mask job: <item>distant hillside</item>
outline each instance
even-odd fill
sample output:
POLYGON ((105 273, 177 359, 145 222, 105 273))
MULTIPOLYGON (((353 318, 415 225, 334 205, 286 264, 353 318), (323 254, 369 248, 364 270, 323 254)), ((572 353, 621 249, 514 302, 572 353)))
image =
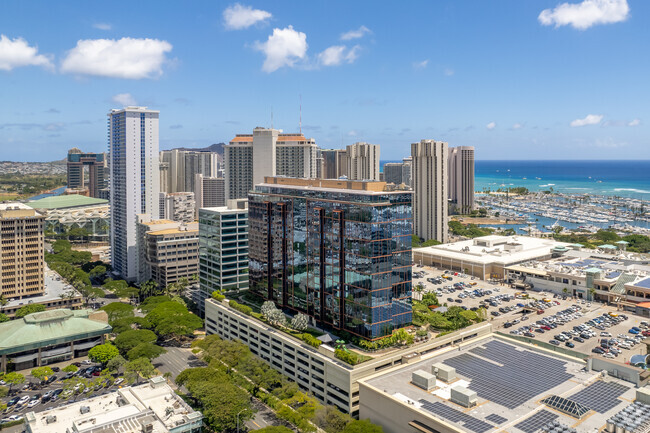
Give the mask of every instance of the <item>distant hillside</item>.
POLYGON ((223 154, 223 148, 226 144, 222 142, 223 143, 218 143, 202 148, 186 148, 182 147, 180 148, 176 148, 177 150, 194 151, 216 152, 217 153, 223 154))

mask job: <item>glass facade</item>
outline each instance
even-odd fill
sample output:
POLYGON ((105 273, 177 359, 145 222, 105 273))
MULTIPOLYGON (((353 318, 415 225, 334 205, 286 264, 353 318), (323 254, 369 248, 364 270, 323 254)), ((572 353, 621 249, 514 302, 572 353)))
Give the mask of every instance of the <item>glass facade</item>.
POLYGON ((395 329, 410 324, 412 318, 411 305, 412 285, 411 270, 412 200, 410 192, 374 192, 320 188, 316 189, 300 187, 292 188, 259 184, 249 195, 249 210, 250 246, 249 259, 251 291, 263 298, 272 300, 283 308, 307 314, 315 319, 320 326, 344 330, 368 339, 374 339, 388 335, 395 329))

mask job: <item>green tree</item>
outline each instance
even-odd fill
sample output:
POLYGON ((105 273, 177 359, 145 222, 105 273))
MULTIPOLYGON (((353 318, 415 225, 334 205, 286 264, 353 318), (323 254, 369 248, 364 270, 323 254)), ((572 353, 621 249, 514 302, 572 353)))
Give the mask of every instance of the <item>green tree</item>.
POLYGON ((119 351, 117 347, 109 343, 105 343, 107 344, 98 345, 89 350, 88 357, 95 362, 100 363, 105 366, 110 360, 119 355, 119 351))
POLYGON ((179 336, 192 334, 197 329, 203 327, 203 321, 197 316, 189 312, 186 307, 176 302, 169 301, 161 303, 148 313, 146 317, 150 328, 156 332, 159 336, 175 338, 179 336))
POLYGON ((22 318, 29 314, 40 312, 42 312, 46 310, 45 306, 41 304, 29 304, 20 308, 16 311, 15 316, 17 318, 22 318))
POLYGON ((107 369, 112 372, 115 373, 119 373, 121 368, 127 363, 127 362, 123 356, 119 355, 111 359, 107 364, 107 369))
POLYGON ((0 323, 6 322, 10 320, 10 319, 6 314, 2 313, 0 313, 0 323))
POLYGON ((164 295, 159 295, 157 296, 152 296, 148 297, 140 304, 140 308, 143 312, 148 313, 154 309, 160 304, 166 302, 171 302, 171 297, 164 295))
POLYGON ((5 374, 2 378, 2 380, 6 381, 4 382, 9 385, 9 389, 11 392, 12 387, 15 385, 20 385, 24 383, 26 379, 25 379, 24 375, 21 374, 16 372, 12 372, 5 374))
POLYGON ((146 299, 150 297, 159 295, 162 292, 156 282, 151 280, 145 282, 140 285, 140 295, 142 300, 142 298, 146 299))
POLYGON ((62 369, 63 372, 69 373, 73 373, 77 371, 78 371, 78 367, 73 364, 70 364, 62 369))
POLYGON ((127 352, 127 357, 130 361, 143 357, 151 360, 167 352, 161 347, 151 343, 141 343, 136 346, 127 352))
POLYGON ((54 371, 49 367, 45 366, 43 367, 38 367, 31 370, 30 374, 34 377, 40 381, 46 380, 50 376, 54 375, 54 371))
POLYGON ((354 420, 347 425, 343 430, 342 433, 383 433, 383 428, 370 422, 371 421, 367 420, 354 420))
POLYGON ((5 294, 0 293, 0 313, 4 313, 4 309, 9 302, 9 300, 3 295, 5 294))
POLYGON ((99 266, 96 266, 90 270, 89 275, 91 279, 96 279, 100 278, 104 275, 105 275, 107 271, 106 267, 102 265, 97 265, 99 266))
POLYGON ((154 367, 150 360, 146 358, 139 358, 128 362, 124 365, 125 373, 136 381, 136 384, 138 384, 141 377, 145 379, 148 379, 154 376, 156 372, 154 367))
POLYGON ((110 324, 113 328, 113 333, 118 334, 130 330, 138 329, 142 327, 147 324, 146 318, 133 316, 131 317, 124 317, 110 322, 110 324))
POLYGON ((254 430, 255 432, 262 433, 293 433, 293 430, 290 429, 284 426, 268 426, 263 428, 254 430))
POLYGON ((120 302, 112 302, 108 304, 101 307, 100 310, 107 312, 109 322, 110 322, 126 317, 130 317, 134 316, 134 306, 132 305, 120 302))
POLYGON ((348 415, 343 413, 333 406, 322 406, 317 409, 312 420, 317 426, 329 433, 340 433, 353 419, 348 415))
POLYGON ((114 343, 122 354, 127 354, 130 350, 143 343, 153 343, 158 339, 155 333, 149 330, 129 330, 121 333, 115 338, 114 343))
POLYGON ((8 388, 4 386, 0 386, 0 398, 3 398, 7 396, 9 392, 9 390, 8 388))

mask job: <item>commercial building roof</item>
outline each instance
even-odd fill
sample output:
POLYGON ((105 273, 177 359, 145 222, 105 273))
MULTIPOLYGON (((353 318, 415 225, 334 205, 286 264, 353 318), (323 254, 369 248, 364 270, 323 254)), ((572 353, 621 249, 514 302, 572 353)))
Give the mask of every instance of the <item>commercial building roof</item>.
POLYGON ((111 332, 112 328, 108 323, 97 320, 102 316, 89 310, 59 309, 30 314, 22 318, 0 323, 0 355, 14 353, 54 344, 59 344, 84 338, 99 336, 111 332))
POLYGON ((28 202, 27 205, 32 208, 37 209, 57 209, 81 207, 92 206, 108 205, 108 200, 84 196, 82 195, 75 194, 71 195, 63 195, 46 197, 28 202))

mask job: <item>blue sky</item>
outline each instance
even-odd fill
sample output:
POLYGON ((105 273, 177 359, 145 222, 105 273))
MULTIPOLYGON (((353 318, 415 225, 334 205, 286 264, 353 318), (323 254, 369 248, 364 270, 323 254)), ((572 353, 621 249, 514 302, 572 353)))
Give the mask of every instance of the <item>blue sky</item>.
POLYGON ((422 1, 418 2, 330 1, 221 2, 217 1, 167 2, 3 1, 0 21, 0 160, 41 161, 62 159, 70 146, 87 151, 106 151, 106 112, 130 102, 160 110, 160 147, 203 146, 230 139, 237 133, 250 133, 255 126, 272 126, 291 133, 298 129, 301 94, 303 132, 324 148, 341 148, 358 140, 381 144, 381 159, 398 159, 410 153, 410 143, 425 138, 448 141, 450 145, 475 145, 478 159, 650 159, 648 136, 650 85, 649 27, 650 3, 642 0, 494 1, 422 1))

